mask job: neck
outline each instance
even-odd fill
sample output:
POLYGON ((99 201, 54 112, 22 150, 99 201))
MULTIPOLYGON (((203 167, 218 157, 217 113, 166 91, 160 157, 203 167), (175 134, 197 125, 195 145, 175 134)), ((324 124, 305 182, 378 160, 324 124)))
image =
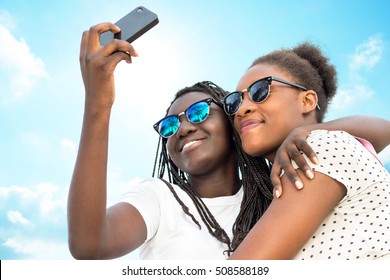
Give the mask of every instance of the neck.
MULTIPOLYGON (((298 125, 294 127, 293 127, 288 131, 286 133, 285 137, 283 137, 281 142, 280 143, 276 148, 276 149, 270 152, 265 155, 263 155, 264 157, 265 158, 272 163, 273 163, 277 152, 280 146, 282 145, 283 141, 285 141, 294 129, 299 128, 297 127, 312 126, 306 131, 310 132, 315 129, 317 129, 316 125, 319 123, 315 120, 315 115, 312 116, 308 116, 302 120, 302 122, 298 125)), ((308 136, 307 134, 306 137, 308 136)))
POLYGON ((237 193, 241 186, 239 177, 238 168, 236 164, 225 164, 223 167, 213 172, 208 174, 198 175, 189 175, 189 182, 196 192, 198 193, 200 197, 209 198, 213 198, 223 196, 229 196, 233 195, 237 193))

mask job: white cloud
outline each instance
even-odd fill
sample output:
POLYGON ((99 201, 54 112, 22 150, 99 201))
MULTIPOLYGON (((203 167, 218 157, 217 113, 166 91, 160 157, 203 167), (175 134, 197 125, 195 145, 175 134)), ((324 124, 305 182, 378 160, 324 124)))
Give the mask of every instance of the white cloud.
MULTIPOLYGON (((0 187, 0 220, 3 216, 5 224, 0 229, 0 253, 2 248, 6 247, 13 251, 18 257, 18 259, 68 259, 72 258, 68 250, 66 225, 67 223, 66 212, 68 188, 62 188, 57 185, 47 182, 43 182, 30 187, 13 185, 8 187, 0 187)), ((141 179, 137 178, 129 179, 124 179, 120 168, 110 168, 108 175, 110 183, 109 190, 109 197, 112 197, 112 203, 116 203, 119 199, 131 186, 139 183, 141 179)), ((124 257, 125 258, 137 258, 137 251, 124 257)))
POLYGON ((67 150, 65 151, 69 151, 73 153, 76 151, 76 145, 72 140, 68 139, 64 138, 66 139, 62 139, 60 144, 62 149, 67 150))
POLYGON ((43 182, 30 188, 15 185, 8 187, 0 187, 0 205, 7 205, 6 202, 11 200, 12 209, 5 209, 14 212, 10 212, 13 218, 17 217, 16 212, 21 212, 21 209, 29 209, 29 212, 34 213, 39 213, 40 215, 35 217, 36 219, 48 221, 57 221, 62 218, 62 216, 66 207, 66 198, 67 192, 65 193, 61 192, 58 186, 47 182, 43 182))
POLYGON ((15 24, 13 19, 11 15, 8 11, 4 10, 0 10, 0 25, 2 25, 10 29, 14 28, 15 24))
POLYGON ((341 89, 337 91, 337 93, 332 101, 332 109, 341 110, 345 110, 345 109, 350 107, 357 102, 368 99, 374 95, 374 92, 364 84, 355 84, 352 89, 341 89))
POLYGON ((39 260, 58 259, 70 259, 71 257, 68 248, 67 242, 56 242, 51 240, 43 239, 35 239, 27 236, 25 237, 15 237, 9 238, 1 245, 11 249, 17 253, 25 256, 25 259, 35 259, 39 260))
POLYGON ((11 17, 8 13, 3 11, 0 15, 0 74, 2 77, 2 84, 0 87, 0 91, 2 94, 0 101, 5 102, 16 98, 17 99, 30 93, 30 92, 38 80, 43 77, 47 76, 45 69, 45 65, 42 59, 36 56, 30 49, 28 45, 23 38, 17 39, 12 33, 10 29, 13 25, 11 17))
POLYGON ((38 184, 36 188, 39 199, 39 207, 40 213, 44 218, 52 220, 57 221, 62 218, 61 214, 62 210, 66 209, 66 197, 60 197, 57 199, 54 198, 55 194, 59 194, 59 189, 56 185, 49 183, 45 182, 38 184))
POLYGON ((17 211, 8 211, 7 214, 7 216, 10 222, 14 224, 28 225, 30 224, 29 220, 24 217, 23 216, 21 212, 17 211))
POLYGON ((382 56, 383 45, 382 40, 380 35, 376 35, 371 37, 365 42, 357 46, 350 62, 350 68, 353 72, 361 69, 365 69, 369 70, 373 68, 380 60, 382 56))
POLYGON ((9 196, 14 194, 18 197, 23 201, 29 201, 34 200, 37 198, 37 194, 33 191, 31 189, 15 185, 13 185, 9 187, 0 187, 0 199, 2 199, 6 200, 9 196))
POLYGON ((0 218, 3 224, 0 237, 1 243, 1 247, 7 247, 13 251, 20 259, 69 259, 70 255, 67 247, 66 212, 67 188, 60 188, 56 185, 51 183, 43 182, 30 187, 13 185, 8 187, 0 187, 0 218))
POLYGON ((376 35, 371 37, 366 41, 356 47, 355 52, 350 58, 349 67, 349 79, 345 84, 353 86, 345 86, 340 88, 332 101, 331 109, 340 110, 345 110, 352 106, 357 102, 361 102, 370 98, 376 94, 367 84, 361 72, 363 70, 371 70, 381 59, 384 45, 380 35, 376 35))

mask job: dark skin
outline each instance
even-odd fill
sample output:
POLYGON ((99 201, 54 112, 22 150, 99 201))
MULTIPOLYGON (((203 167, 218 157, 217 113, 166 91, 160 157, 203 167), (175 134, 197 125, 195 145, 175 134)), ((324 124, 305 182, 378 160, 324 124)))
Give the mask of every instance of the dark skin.
MULTIPOLYGON (((283 175, 280 180, 285 194, 278 199, 274 199, 267 210, 237 249, 232 255, 230 259, 292 259, 346 194, 346 189, 344 185, 332 178, 321 173, 316 172, 310 181, 301 170, 297 170, 299 176, 306 187, 298 191, 295 184, 290 181, 287 175, 283 175)), ((253 156, 265 156, 270 162, 274 162, 285 137, 293 130, 301 126, 316 126, 316 118, 315 113, 317 101, 317 94, 311 90, 305 91, 298 91, 293 88, 276 83, 271 85, 271 93, 265 103, 255 103, 250 100, 246 92, 243 103, 235 115, 234 122, 235 128, 239 131, 244 151, 253 156)), ((242 90, 257 80, 269 76, 275 76, 287 80, 292 80, 291 76, 277 67, 269 64, 259 64, 250 68, 242 77, 238 84, 237 89, 242 90)))
MULTIPOLYGON (((70 187, 68 201, 68 218, 69 248, 74 257, 80 259, 108 259, 120 257, 134 250, 144 243, 146 236, 146 228, 144 220, 136 208, 127 203, 119 203, 107 208, 107 167, 109 128, 111 111, 115 98, 114 71, 118 63, 123 60, 129 63, 137 54, 133 47, 126 41, 115 40, 104 46, 99 45, 99 35, 103 32, 110 30, 115 33, 120 30, 112 23, 103 23, 94 26, 83 33, 80 49, 80 64, 85 90, 85 105, 82 130, 78 154, 70 187)), ((189 174, 190 183, 203 197, 214 197, 234 194, 239 188, 237 169, 234 154, 231 149, 231 136, 221 140, 221 127, 226 127, 226 117, 216 105, 212 103, 211 116, 203 123, 195 125, 188 123, 185 117, 181 117, 182 124, 177 134, 168 141, 169 152, 175 159, 175 163, 189 174), (179 144, 197 135, 201 135, 205 140, 206 145, 199 145, 198 148, 205 147, 210 156, 200 157, 194 146, 186 159, 175 155, 175 143, 179 144), (221 144, 221 149, 210 149, 210 146, 217 147, 221 144), (213 135, 213 131, 218 129, 220 134, 213 135), (204 167, 205 160, 211 164, 204 167), (221 166, 222 159, 226 166, 221 166)), ((183 111, 191 104, 208 96, 203 96, 200 92, 187 94, 176 101, 170 109, 170 113, 177 114, 183 111)))
MULTIPOLYGON (((188 174, 189 181, 191 185, 197 192, 202 197, 212 198, 213 197, 233 195, 239 190, 240 186, 239 176, 238 176, 234 143, 232 139, 232 130, 227 118, 222 109, 215 104, 211 102, 210 114, 206 121, 196 124, 188 122, 185 115, 180 116, 181 125, 178 132, 167 140, 168 151, 172 159, 179 168, 188 174)), ((186 94, 175 101, 169 110, 168 115, 177 114, 184 111, 191 105, 196 102, 211 97, 205 93, 199 92, 193 92, 186 94)))
POLYGON ((138 56, 131 45, 124 41, 116 40, 102 48, 99 43, 99 34, 110 29, 114 33, 120 30, 109 22, 92 27, 83 33, 80 50, 80 62, 85 90, 85 109, 79 150, 69 192, 68 207, 69 245, 70 251, 75 258, 86 259, 103 259, 119 257, 137 248, 144 242, 146 235, 146 226, 140 214, 133 206, 123 203, 119 203, 107 209, 106 187, 109 125, 111 110, 115 98, 114 77, 113 73, 117 64, 123 60, 131 63, 131 56, 138 56))
MULTIPOLYGON (((131 45, 124 41, 115 40, 103 47, 99 45, 99 34, 107 30, 118 32, 117 28, 108 22, 94 26, 83 34, 80 53, 80 61, 85 89, 85 108, 79 150, 69 192, 68 203, 68 216, 69 248, 74 257, 80 259, 108 259, 120 257, 134 250, 144 243, 146 236, 146 226, 142 217, 136 208, 127 203, 119 203, 107 208, 107 165, 109 126, 112 105, 115 99, 114 78, 114 70, 117 64, 123 60, 131 62, 130 56, 137 56, 136 52, 131 45)), ((237 192, 240 186, 236 160, 233 145, 232 137, 228 137, 231 129, 228 119, 221 108, 212 103, 210 116, 205 122, 195 125, 188 122, 184 116, 180 116, 181 124, 178 132, 168 140, 168 149, 176 164, 189 174, 191 184, 202 197, 212 197, 232 195, 237 192), (188 147, 181 151, 186 142, 188 147), (189 142, 194 140, 193 145, 188 146, 189 142)), ((177 114, 183 111, 195 102, 210 97, 206 94, 194 92, 188 93, 176 100, 170 109, 169 114, 177 114)))
POLYGON ((272 170, 270 175, 275 189, 279 191, 279 197, 282 193, 282 185, 280 176, 282 168, 291 182, 301 181, 303 187, 305 185, 298 174, 294 172, 290 159, 293 159, 298 165, 303 172, 307 179, 314 179, 314 173, 300 152, 303 151, 313 163, 317 164, 318 160, 314 152, 302 136, 307 135, 313 130, 317 129, 334 130, 343 130, 353 135, 369 140, 375 149, 377 153, 381 152, 384 148, 390 144, 390 121, 381 118, 369 116, 354 116, 350 117, 346 117, 324 123, 320 123, 298 127, 294 129, 289 133, 289 137, 281 144, 275 156, 272 170))
MULTIPOLYGON (((329 214, 346 193, 346 189, 335 180, 318 172, 313 180, 308 181, 304 179, 304 183, 308 186, 299 192, 286 176, 282 176, 282 184, 285 195, 278 199, 274 199, 268 209, 252 229, 245 239, 232 255, 231 259, 292 259, 312 235, 321 223, 329 214)), ((271 87, 271 94, 265 103, 253 103, 245 94, 243 103, 235 115, 234 122, 235 128, 239 131, 243 147, 246 152, 254 156, 263 156, 273 163, 278 148, 291 130, 302 125, 316 124, 315 107, 317 103, 317 96, 311 92, 305 95, 294 88, 275 83, 271 87), (256 121, 256 125, 246 125, 256 121)), ((261 77, 274 76, 287 80, 292 78, 270 64, 252 66, 244 75, 237 86, 240 91, 261 77)))

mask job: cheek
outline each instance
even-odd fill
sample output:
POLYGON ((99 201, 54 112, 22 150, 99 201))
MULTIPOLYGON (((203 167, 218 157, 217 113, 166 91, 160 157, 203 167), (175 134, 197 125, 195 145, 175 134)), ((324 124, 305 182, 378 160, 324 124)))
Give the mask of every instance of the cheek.
POLYGON ((223 121, 222 121, 217 124, 216 124, 215 128, 218 132, 219 135, 223 135, 226 138, 233 138, 233 126, 236 125, 229 120, 223 121))
POLYGON ((175 144, 171 143, 175 141, 168 141, 166 145, 167 149, 167 152, 170 159, 174 164, 176 167, 182 170, 183 170, 184 166, 183 165, 183 158, 180 157, 180 154, 178 154, 175 152, 174 145, 175 144))
POLYGON ((172 137, 168 139, 166 143, 167 151, 170 156, 173 157, 175 156, 174 151, 175 141, 174 137, 172 137))
POLYGON ((238 122, 236 117, 234 117, 233 124, 236 131, 239 132, 239 127, 238 122))
POLYGON ((259 137, 255 131, 254 131, 246 133, 242 138, 240 135, 241 140, 241 144, 244 151, 248 154, 252 156, 259 156, 264 147, 265 142, 264 144, 263 138, 259 137))
POLYGON ((206 129, 212 137, 210 138, 213 139, 213 144, 216 149, 223 146, 225 150, 226 149, 231 149, 232 145, 234 145, 233 138, 233 130, 232 126, 230 122, 220 121, 221 122, 209 123, 206 129))
POLYGON ((225 131, 221 131, 221 132, 217 134, 217 146, 224 146, 226 150, 227 149, 232 149, 230 148, 234 145, 233 138, 233 134, 231 130, 226 131, 225 129, 225 131))

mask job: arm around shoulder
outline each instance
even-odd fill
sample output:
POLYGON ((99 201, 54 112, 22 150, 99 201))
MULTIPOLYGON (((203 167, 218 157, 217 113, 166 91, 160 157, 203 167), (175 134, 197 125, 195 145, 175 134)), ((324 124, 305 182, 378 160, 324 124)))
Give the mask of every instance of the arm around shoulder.
POLYGON ((305 187, 301 190, 297 190, 296 188, 286 176, 282 176, 282 182, 284 193, 282 197, 278 199, 274 199, 270 206, 237 249, 232 255, 230 259, 262 259, 266 260, 277 259, 292 259, 312 236, 323 221, 331 212, 345 195, 347 189, 341 184, 335 180, 321 173, 317 173, 314 180, 306 179, 300 170, 296 170, 304 181, 305 187))
POLYGON ((390 144, 390 121, 382 118, 371 116, 355 115, 357 116, 351 116, 338 119, 324 123, 313 125, 313 129, 337 130, 341 130, 345 131, 354 136, 366 139, 373 145, 377 153, 381 151, 390 144))

